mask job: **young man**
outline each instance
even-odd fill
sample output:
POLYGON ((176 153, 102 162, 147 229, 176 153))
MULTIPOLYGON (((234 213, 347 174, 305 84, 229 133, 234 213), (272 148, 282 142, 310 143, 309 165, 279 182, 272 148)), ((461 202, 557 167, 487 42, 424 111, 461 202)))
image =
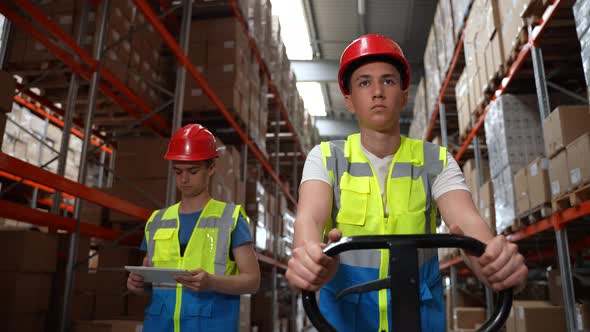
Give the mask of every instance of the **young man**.
MULTIPOLYGON (((360 133, 351 135, 344 141, 324 142, 314 148, 307 157, 302 177, 295 228, 294 249, 285 274, 290 283, 298 288, 313 291, 320 290, 320 309, 331 324, 339 331, 390 331, 388 290, 346 296, 337 302, 334 296, 340 291, 354 285, 386 277, 389 272, 387 250, 349 251, 333 259, 323 254, 323 236, 327 234, 328 242, 338 241, 342 236, 395 234, 435 234, 437 208, 452 233, 474 237, 487 244, 486 253, 480 258, 468 256, 468 263, 481 281, 497 290, 515 286, 522 287, 526 279, 527 269, 516 245, 507 241, 503 236, 494 236, 475 208, 457 163, 445 148, 423 141, 400 136, 399 115, 407 103, 411 69, 400 48, 395 42, 380 35, 368 34, 352 42, 343 52, 338 78, 347 109, 358 117, 360 133)), ((419 252, 420 269, 421 325, 423 331, 445 331, 445 310, 436 249, 424 249, 419 252)))
MULTIPOLYGON (((240 294, 254 293, 259 288, 260 273, 244 211, 241 206, 212 199, 208 191, 209 181, 215 170, 215 160, 218 156, 214 136, 199 124, 189 124, 177 131, 171 139, 165 159, 172 160, 177 189, 183 194, 180 202, 164 209, 155 211, 146 224, 143 248, 147 253, 143 265, 166 268, 179 268, 191 271, 189 275, 180 275, 175 278, 178 283, 175 287, 164 287, 152 284, 152 299, 146 310, 143 332, 156 331, 238 331, 240 294)), ((127 281, 128 290, 139 293, 144 291, 143 276, 131 273, 127 281)))

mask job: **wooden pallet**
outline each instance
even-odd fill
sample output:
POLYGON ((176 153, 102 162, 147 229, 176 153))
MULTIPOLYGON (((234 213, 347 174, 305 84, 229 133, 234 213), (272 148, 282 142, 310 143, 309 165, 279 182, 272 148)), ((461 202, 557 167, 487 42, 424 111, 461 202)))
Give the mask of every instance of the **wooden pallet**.
POLYGON ((550 203, 545 203, 536 207, 521 214, 517 217, 515 221, 520 225, 520 228, 523 228, 527 226, 535 223, 541 220, 549 217, 552 213, 552 207, 550 203))
POLYGON ((570 204, 572 207, 580 204, 585 201, 590 200, 590 182, 588 182, 580 185, 572 191, 569 195, 570 204))
POLYGON ((578 186, 571 191, 567 193, 560 196, 552 201, 552 208, 554 212, 562 211, 568 208, 574 207, 590 199, 590 182, 586 182, 578 186))

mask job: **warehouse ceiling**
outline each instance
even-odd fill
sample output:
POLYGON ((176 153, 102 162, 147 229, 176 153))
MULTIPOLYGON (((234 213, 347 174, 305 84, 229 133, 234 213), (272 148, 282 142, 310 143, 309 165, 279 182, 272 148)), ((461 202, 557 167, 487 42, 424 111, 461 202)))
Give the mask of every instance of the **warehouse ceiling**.
POLYGON ((346 110, 336 79, 336 73, 340 56, 345 47, 353 40, 366 33, 379 33, 396 41, 402 48, 412 68, 412 84, 410 88, 410 102, 401 116, 402 132, 407 134, 412 115, 413 103, 416 86, 423 74, 423 56, 429 31, 431 26, 438 1, 428 0, 302 0, 309 28, 314 53, 313 68, 305 61, 295 61, 293 65, 299 81, 318 80, 317 75, 322 74, 321 80, 326 100, 327 117, 316 117, 320 134, 324 138, 337 138, 346 136, 349 132, 343 132, 342 128, 356 129, 355 121, 346 110), (340 125, 339 130, 332 129, 334 124, 340 125), (315 73, 316 77, 307 78, 311 73, 315 73), (342 126, 342 121, 349 122, 347 126, 342 126))

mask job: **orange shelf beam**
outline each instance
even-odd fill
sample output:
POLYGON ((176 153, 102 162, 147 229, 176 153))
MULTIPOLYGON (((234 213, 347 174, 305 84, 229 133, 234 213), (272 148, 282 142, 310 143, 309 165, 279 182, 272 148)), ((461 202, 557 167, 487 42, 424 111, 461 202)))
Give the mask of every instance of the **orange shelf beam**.
MULTIPOLYGON (((61 210, 65 210, 68 212, 73 214, 74 210, 74 209, 73 205, 67 204, 62 202, 61 204, 60 202, 60 208, 61 210)), ((47 197, 46 198, 40 199, 37 200, 37 203, 48 206, 52 206, 53 202, 53 201, 51 198, 47 197)))
MULTIPOLYGON (((3 171, 0 171, 0 176, 14 181, 22 181, 22 183, 28 186, 44 191, 48 193, 54 193, 55 191, 54 189, 36 182, 27 180, 22 180, 23 178, 3 171)), ((62 197, 70 199, 74 199, 75 197, 66 193, 62 193, 62 197)))
POLYGON ((97 204, 104 207, 121 212, 125 214, 139 219, 145 222, 150 216, 152 211, 138 206, 113 196, 107 194, 99 190, 94 189, 70 180, 63 177, 47 171, 0 152, 0 170, 25 178, 38 183, 42 183, 51 189, 54 188, 58 190, 97 204))
MULTIPOLYGON (((4 200, 0 200, 0 216, 6 218, 12 219, 29 223, 40 226, 65 230, 72 233, 75 229, 76 223, 75 219, 36 210, 26 206, 4 200)), ((115 240, 121 237, 123 233, 113 230, 101 227, 93 224, 80 222, 80 234, 84 236, 90 236, 97 237, 108 240, 115 240)), ((141 242, 138 236, 121 241, 124 243, 136 245, 141 242)))
POLYGON ((462 256, 458 256, 458 257, 453 258, 440 263, 439 268, 439 270, 444 270, 450 267, 458 264, 462 262, 463 262, 463 260, 462 256))
MULTIPOLYGON (((552 229, 556 230, 560 230, 566 227, 568 223, 590 214, 590 200, 584 202, 577 206, 553 214, 547 218, 539 221, 517 232, 511 234, 506 237, 510 242, 517 242, 539 233, 552 229)), ((463 261, 462 259, 455 258, 441 263, 439 268, 442 270, 463 261)), ((589 243, 590 239, 585 238, 582 243, 585 244, 589 243)))
MULTIPOLYGON (((518 71, 523 64, 525 59, 529 54, 531 49, 537 42, 553 16, 559 7, 562 1, 560 0, 555 0, 552 4, 548 6, 543 15, 540 23, 534 28, 531 36, 529 36, 529 41, 525 44, 523 46, 514 62, 511 66, 508 72, 501 82, 500 85, 492 97, 492 101, 493 101, 505 93, 509 85, 515 77, 518 71)), ((468 135, 465 141, 459 150, 454 156, 457 161, 461 159, 473 139, 477 134, 483 124, 486 115, 489 109, 490 105, 488 104, 479 118, 476 124, 468 135)))
POLYGON ((212 89, 207 82, 197 70, 188 57, 182 50, 172 35, 167 30, 153 10, 152 11, 151 5, 144 0, 133 0, 137 7, 144 15, 147 21, 151 23, 155 30, 159 32, 164 41, 175 55, 180 65, 182 65, 201 87, 205 93, 216 106, 232 127, 240 137, 242 141, 246 144, 274 180, 281 188, 289 200, 296 205, 295 199, 274 171, 269 162, 256 145, 248 136, 233 117, 212 89))

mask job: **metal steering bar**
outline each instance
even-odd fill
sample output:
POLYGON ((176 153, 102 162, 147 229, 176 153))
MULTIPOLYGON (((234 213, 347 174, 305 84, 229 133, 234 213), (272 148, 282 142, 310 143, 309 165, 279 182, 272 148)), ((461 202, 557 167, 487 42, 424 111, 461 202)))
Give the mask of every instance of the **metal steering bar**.
MULTIPOLYGON (((335 256, 344 251, 368 249, 388 249, 390 253, 390 275, 396 276, 373 281, 348 288, 337 295, 337 299, 351 293, 357 293, 387 288, 391 289, 390 298, 393 331, 408 331, 420 332, 420 304, 419 293, 418 248, 461 248, 473 255, 479 257, 484 253, 486 246, 481 242, 473 238, 447 234, 438 234, 436 235, 387 235, 347 237, 329 245, 324 249, 324 253, 329 256, 335 256)), ((513 289, 509 288, 500 292, 492 316, 480 327, 479 332, 492 332, 500 330, 508 317, 512 305, 513 289)), ((303 304, 307 315, 314 326, 320 332, 331 332, 336 330, 325 318, 319 310, 315 292, 303 291, 303 304)))

